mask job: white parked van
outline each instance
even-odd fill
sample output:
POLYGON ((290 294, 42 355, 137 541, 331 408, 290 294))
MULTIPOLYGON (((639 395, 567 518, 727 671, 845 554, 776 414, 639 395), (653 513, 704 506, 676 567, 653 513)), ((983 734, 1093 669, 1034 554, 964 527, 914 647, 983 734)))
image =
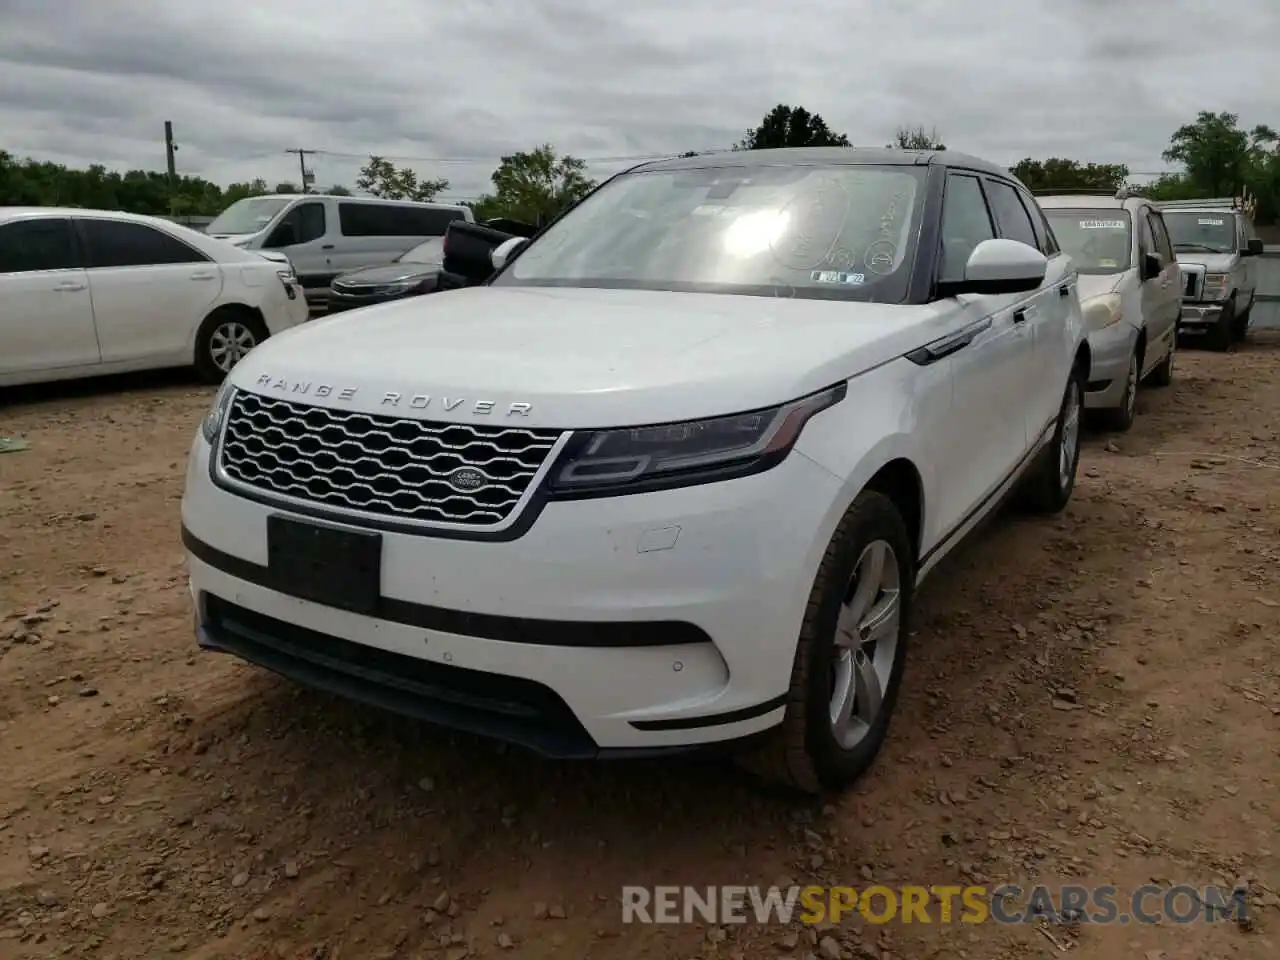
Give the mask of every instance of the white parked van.
POLYGON ((251 250, 277 250, 289 256, 309 299, 325 297, 334 276, 365 267, 383 264, 430 237, 444 236, 450 221, 474 219, 471 209, 459 205, 314 194, 285 194, 248 197, 229 206, 205 229, 208 235, 251 250))

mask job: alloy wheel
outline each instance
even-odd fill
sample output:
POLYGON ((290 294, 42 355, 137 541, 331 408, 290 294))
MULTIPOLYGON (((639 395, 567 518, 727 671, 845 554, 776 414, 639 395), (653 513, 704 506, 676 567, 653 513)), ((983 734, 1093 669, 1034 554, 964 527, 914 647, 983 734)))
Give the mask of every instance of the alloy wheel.
POLYGON ((226 374, 257 345, 256 337, 251 329, 241 321, 228 321, 215 328, 210 337, 210 355, 216 367, 226 374))
POLYGON ((850 586, 839 612, 834 643, 833 686, 829 707, 831 730, 838 745, 845 750, 853 748, 867 735, 881 711, 884 692, 888 687, 894 670, 901 618, 901 590, 898 558, 892 546, 884 540, 875 540, 866 546, 856 563, 850 586))

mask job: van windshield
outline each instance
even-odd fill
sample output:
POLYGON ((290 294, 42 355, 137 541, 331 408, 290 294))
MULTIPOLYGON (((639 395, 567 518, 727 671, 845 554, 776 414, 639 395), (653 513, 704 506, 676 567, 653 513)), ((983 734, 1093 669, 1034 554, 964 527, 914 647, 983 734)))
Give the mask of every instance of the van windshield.
POLYGON ((205 232, 210 235, 225 234, 249 234, 256 233, 265 228, 277 214, 291 202, 291 198, 265 197, 248 197, 240 200, 232 204, 210 223, 205 232))
POLYGON ((1050 208, 1044 210, 1061 249, 1070 256, 1079 272, 1083 274, 1115 274, 1128 270, 1131 264, 1132 228, 1130 213, 1121 209, 1101 209, 1079 208, 1070 209, 1050 208))
POLYGON ((1234 252, 1236 248, 1236 227, 1234 214, 1227 211, 1173 211, 1166 210, 1163 215, 1173 248, 1186 252, 1206 252, 1225 253, 1234 252))

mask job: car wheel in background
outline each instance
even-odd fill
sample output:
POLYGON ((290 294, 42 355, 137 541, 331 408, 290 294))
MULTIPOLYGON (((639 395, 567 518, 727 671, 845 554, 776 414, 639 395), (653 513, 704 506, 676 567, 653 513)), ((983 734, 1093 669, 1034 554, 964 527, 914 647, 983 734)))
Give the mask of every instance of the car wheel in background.
POLYGON ((884 743, 902 680, 915 575, 914 552, 905 523, 895 505, 881 493, 864 490, 845 513, 828 546, 811 591, 796 650, 783 723, 746 747, 740 761, 745 768, 779 784, 808 793, 838 790, 851 784, 869 768, 884 743))
POLYGON ((267 331, 261 319, 252 311, 239 307, 221 307, 206 318, 196 336, 194 367, 201 379, 211 383, 220 383, 239 361, 267 337, 267 331))
POLYGON ((1229 351, 1235 340, 1235 323, 1234 306, 1225 307, 1216 324, 1206 332, 1206 342, 1210 350, 1220 352, 1229 351))
POLYGON ((1147 379, 1147 383, 1156 387, 1166 387, 1171 385, 1173 381, 1174 366, 1177 349, 1177 339, 1176 334, 1170 341, 1169 349, 1163 361, 1152 370, 1147 379))
POLYGON ((1022 504, 1032 512, 1048 514, 1060 512, 1069 503, 1079 465, 1085 376, 1081 366, 1077 363, 1066 386, 1053 438, 1028 478, 1022 491, 1022 504))
POLYGON ((1136 350, 1130 356, 1125 376, 1124 390, 1119 403, 1116 407, 1099 411, 1102 425, 1111 431, 1126 432, 1132 427, 1136 418, 1136 409, 1140 367, 1138 355, 1136 350))

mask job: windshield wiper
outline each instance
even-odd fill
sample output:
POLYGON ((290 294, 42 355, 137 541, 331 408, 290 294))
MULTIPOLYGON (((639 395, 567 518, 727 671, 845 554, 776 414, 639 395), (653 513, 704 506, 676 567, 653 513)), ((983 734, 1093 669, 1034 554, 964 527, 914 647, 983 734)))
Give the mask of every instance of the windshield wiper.
POLYGON ((1200 243, 1192 242, 1181 242, 1172 244, 1175 249, 1179 248, 1221 253, 1225 251, 1220 248, 1200 243))

